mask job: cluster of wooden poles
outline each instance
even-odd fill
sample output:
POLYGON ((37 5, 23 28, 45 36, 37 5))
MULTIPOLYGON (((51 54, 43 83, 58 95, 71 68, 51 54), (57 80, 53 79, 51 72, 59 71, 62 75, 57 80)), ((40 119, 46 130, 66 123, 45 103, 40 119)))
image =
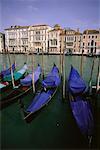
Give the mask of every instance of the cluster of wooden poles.
MULTIPOLYGON (((66 93, 65 88, 66 90, 65 86, 66 84, 66 80, 65 69, 66 69, 65 66, 65 59, 64 46, 63 48, 63 55, 61 52, 61 47, 60 50, 60 73, 62 81, 62 86, 63 84, 62 88, 63 98, 65 98, 65 91, 66 93)), ((98 66, 97 66, 98 68, 96 80, 96 84, 95 86, 97 92, 98 90, 100 86, 99 87, 100 72, 100 57, 98 60, 98 66)), ((95 61, 95 55, 93 58, 90 77, 88 84, 90 88, 91 90, 92 88, 92 80, 94 67, 95 61)), ((32 79, 33 93, 35 93, 34 77, 34 54, 32 54, 32 79)), ((12 66, 11 68, 12 65, 9 52, 7 50, 9 62, 11 70, 11 75, 13 88, 15 88, 14 78, 13 73, 12 66)), ((80 66, 80 74, 82 77, 83 71, 83 50, 82 52, 80 66)), ((43 59, 44 53, 42 48, 42 77, 44 80, 44 57, 43 59)), ((15 52, 14 54, 14 63, 15 61, 15 52)), ((26 59, 26 63, 27 61, 27 57, 28 53, 27 52, 26 59)))

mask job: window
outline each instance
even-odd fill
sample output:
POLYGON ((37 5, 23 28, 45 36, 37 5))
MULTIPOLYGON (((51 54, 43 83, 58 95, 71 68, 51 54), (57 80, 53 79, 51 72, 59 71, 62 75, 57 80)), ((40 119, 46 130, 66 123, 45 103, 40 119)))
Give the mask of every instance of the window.
POLYGON ((36 31, 36 34, 40 34, 40 31, 36 31))
POLYGON ((57 39, 56 41, 56 46, 57 44, 57 39))
POLYGON ((85 38, 85 37, 86 36, 82 37, 85 38))
POLYGON ((83 45, 84 47, 84 43, 83 41, 83 45))
POLYGON ((97 39, 97 36, 96 37, 97 39))
POLYGON ((89 45, 91 43, 88 43, 88 47, 89 45))
POLYGON ((91 37, 94 38, 94 36, 91 37))
POLYGON ((90 39, 90 36, 89 37, 90 39))

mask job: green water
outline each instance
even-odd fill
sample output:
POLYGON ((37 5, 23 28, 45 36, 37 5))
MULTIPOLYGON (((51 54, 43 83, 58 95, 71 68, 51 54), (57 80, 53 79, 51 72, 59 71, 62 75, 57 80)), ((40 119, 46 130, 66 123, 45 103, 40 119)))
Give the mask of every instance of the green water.
MULTIPOLYGON (((61 149, 67 149, 75 148, 73 149, 82 148, 86 148, 88 147, 86 139, 81 135, 80 131, 77 126, 71 112, 68 100, 62 101, 61 94, 61 89, 58 89, 58 90, 55 96, 52 100, 34 119, 30 124, 26 124, 26 122, 22 119, 22 115, 19 107, 18 102, 15 103, 2 110, 0 114, 1 130, 1 147, 5 149, 54 149, 58 148, 61 149)), ((54 55, 46 56, 45 54, 44 59, 44 73, 47 74, 50 70, 54 62, 60 69, 60 57, 57 55, 52 56, 54 55)), ((79 56, 66 56, 65 58, 66 78, 68 78, 68 75, 70 70, 70 66, 71 64, 79 70, 80 68, 80 63, 81 57, 79 56)), ((92 65, 93 58, 85 57, 83 57, 83 77, 88 84, 92 65)), ((29 67, 30 72, 32 63, 31 60, 32 56, 30 54, 26 59, 26 55, 15 55, 16 62, 17 64, 17 68, 20 68, 24 63, 26 60, 29 67)), ((97 130, 96 132, 93 140, 94 148, 100 148, 99 140, 100 136, 100 122, 97 121, 97 130)), ((6 65, 9 66, 8 57, 3 55, 0 55, 0 64, 1 64, 0 68, 1 70, 3 65, 6 61, 6 65)), ((95 58, 95 67, 93 71, 93 82, 94 84, 96 80, 97 70, 98 58, 95 58)), ((23 99, 24 104, 26 105, 31 102, 32 97, 32 93, 27 94, 23 99)), ((39 55, 35 55, 34 58, 34 67, 36 68, 37 64, 40 63, 41 65, 42 57, 39 55)), ((11 60, 13 63, 14 57, 14 55, 11 55, 11 60)))

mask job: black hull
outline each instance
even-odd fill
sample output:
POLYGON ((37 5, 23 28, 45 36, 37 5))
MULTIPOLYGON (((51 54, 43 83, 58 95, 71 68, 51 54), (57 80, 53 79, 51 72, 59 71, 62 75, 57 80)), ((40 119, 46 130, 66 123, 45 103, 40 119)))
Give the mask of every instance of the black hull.
POLYGON ((16 91, 16 89, 11 92, 11 94, 10 94, 5 98, 1 100, 3 101, 0 101, 0 110, 1 110, 6 107, 15 102, 20 98, 22 97, 29 92, 32 88, 31 86, 30 88, 29 88, 26 90, 22 92, 22 91, 19 90, 21 89, 17 89, 16 91))
MULTIPOLYGON (((32 86, 28 87, 23 87, 21 86, 17 89, 15 89, 11 90, 10 94, 9 94, 5 97, 2 99, 1 98, 0 105, 0 110, 1 110, 6 107, 10 105, 11 104, 12 104, 24 96, 28 94, 28 92, 32 90, 32 86), (24 90, 22 89, 25 88, 24 90)), ((37 81, 35 85, 36 89, 37 89, 39 85, 39 81, 37 81)))

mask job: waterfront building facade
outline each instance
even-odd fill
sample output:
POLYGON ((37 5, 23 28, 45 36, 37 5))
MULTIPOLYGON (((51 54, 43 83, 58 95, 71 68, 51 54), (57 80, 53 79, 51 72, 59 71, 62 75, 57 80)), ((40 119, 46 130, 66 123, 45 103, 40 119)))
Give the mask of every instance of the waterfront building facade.
POLYGON ((48 41, 49 41, 48 37, 48 33, 52 28, 50 26, 46 25, 33 25, 35 26, 30 26, 29 29, 29 50, 30 52, 39 53, 43 53, 41 52, 46 53, 48 53, 48 49, 49 45, 48 41))
POLYGON ((5 46, 5 35, 4 34, 0 32, 0 53, 4 52, 5 46))
POLYGON ((61 39, 60 34, 62 33, 63 29, 61 29, 60 25, 56 24, 53 29, 49 31, 48 36, 49 41, 48 42, 49 46, 48 44, 49 48, 49 52, 48 50, 49 54, 56 54, 54 53, 59 54, 60 52, 61 39))
POLYGON ((6 46, 5 44, 6 48, 7 50, 8 48, 9 52, 15 53, 13 52, 18 53, 23 53, 27 52, 28 48, 28 30, 29 26, 12 26, 9 28, 4 30, 6 31, 5 34, 5 40, 6 46))
POLYGON ((73 52, 74 47, 75 35, 75 30, 73 30, 69 28, 63 30, 65 31, 63 32, 65 36, 64 39, 65 39, 64 44, 65 50, 65 54, 72 54, 73 52))
POLYGON ((64 29, 62 33, 60 34, 61 38, 61 49, 64 49, 64 53, 69 55, 70 54, 81 54, 81 47, 82 39, 82 35, 79 31, 79 29, 76 30, 78 31, 72 30, 74 29, 66 28, 68 29, 64 29))
POLYGON ((90 30, 88 29, 86 30, 82 33, 81 34, 78 28, 75 32, 75 30, 69 28, 65 29, 63 29, 59 26, 61 25, 56 24, 53 28, 47 25, 43 24, 44 25, 23 26, 11 26, 10 28, 6 29, 5 30, 5 45, 9 52, 16 53, 40 53, 59 54, 60 52, 63 53, 63 50, 65 54, 82 54, 82 52, 86 55, 91 54, 100 55, 100 30, 90 30))
POLYGON ((90 29, 86 30, 83 32, 82 39, 82 48, 84 52, 84 54, 100 55, 100 30, 88 30, 90 29))
POLYGON ((79 54, 77 55, 82 54, 82 48, 81 50, 82 40, 82 33, 79 32, 79 29, 77 29, 76 33, 75 31, 74 40, 74 45, 73 54, 79 54))

